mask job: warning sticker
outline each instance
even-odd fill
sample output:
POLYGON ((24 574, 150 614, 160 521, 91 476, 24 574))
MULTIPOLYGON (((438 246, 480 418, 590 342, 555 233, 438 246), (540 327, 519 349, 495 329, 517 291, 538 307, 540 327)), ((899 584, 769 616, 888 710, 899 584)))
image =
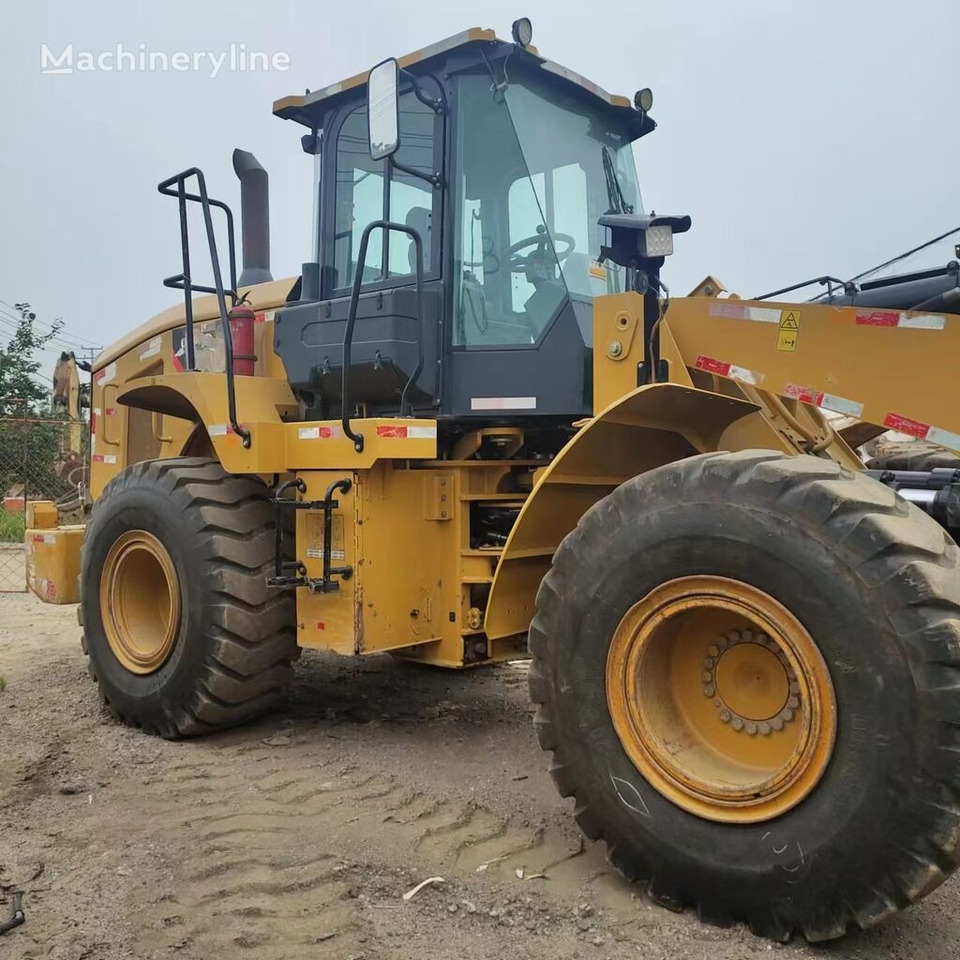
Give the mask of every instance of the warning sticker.
POLYGON ((800 327, 801 314, 800 310, 784 310, 781 315, 776 350, 786 352, 792 352, 796 351, 800 327))
POLYGON ((588 272, 591 277, 601 280, 606 280, 608 273, 607 267, 595 260, 590 260, 588 267, 588 272))
MULTIPOLYGON (((310 559, 323 559, 324 554, 323 543, 324 536, 323 527, 323 517, 321 513, 311 513, 306 514, 306 556, 310 559)), ((342 514, 334 513, 332 518, 331 561, 341 561, 345 559, 344 536, 344 518, 342 514)))

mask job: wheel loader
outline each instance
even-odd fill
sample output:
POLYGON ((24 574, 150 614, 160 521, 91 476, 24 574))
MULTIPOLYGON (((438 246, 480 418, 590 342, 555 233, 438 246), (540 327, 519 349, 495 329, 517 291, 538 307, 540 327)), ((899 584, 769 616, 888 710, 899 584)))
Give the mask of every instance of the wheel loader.
POLYGON ((537 737, 585 835, 605 841, 613 864, 660 903, 721 924, 741 921, 766 938, 824 940, 875 924, 931 892, 956 867, 960 848, 960 476, 952 471, 868 471, 830 419, 834 413, 960 450, 960 412, 953 400, 960 325, 951 296, 876 303, 869 290, 849 290, 846 302, 738 299, 710 277, 686 298, 671 298, 660 271, 691 219, 644 212, 632 146, 655 129, 650 90, 619 97, 540 54, 524 19, 508 41, 478 27, 325 88, 278 100, 273 113, 301 126, 302 148, 314 162, 314 246, 296 278, 271 279, 266 172, 243 150, 233 156, 241 180, 243 265, 237 277, 233 215, 194 167, 159 184, 180 210, 181 264, 164 282, 185 298, 102 353, 93 367, 92 512, 86 531, 80 580, 83 647, 104 702, 118 719, 167 738, 204 734, 261 714, 277 705, 300 647, 358 656, 384 654, 455 670, 527 657, 537 737), (200 241, 188 230, 190 209, 201 213, 200 241))

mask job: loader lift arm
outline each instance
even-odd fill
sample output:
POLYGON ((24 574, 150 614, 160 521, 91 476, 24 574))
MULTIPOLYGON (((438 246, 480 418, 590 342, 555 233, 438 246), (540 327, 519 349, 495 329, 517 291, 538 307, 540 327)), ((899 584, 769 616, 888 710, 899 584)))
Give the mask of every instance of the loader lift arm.
POLYGON ((696 380, 700 374, 725 378, 743 386, 935 442, 952 449, 960 449, 960 407, 948 401, 955 391, 955 361, 960 352, 960 318, 955 315, 859 306, 844 307, 815 303, 797 304, 692 298, 674 301, 664 323, 675 341, 682 362, 696 380))

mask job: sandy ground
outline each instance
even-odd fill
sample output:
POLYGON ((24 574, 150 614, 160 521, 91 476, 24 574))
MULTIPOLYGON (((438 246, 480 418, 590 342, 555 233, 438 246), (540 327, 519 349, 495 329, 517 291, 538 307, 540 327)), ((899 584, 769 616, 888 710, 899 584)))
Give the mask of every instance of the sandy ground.
POLYGON ((438 960, 472 958, 698 958, 746 960, 763 956, 953 960, 960 954, 960 883, 948 883, 926 901, 880 928, 816 949, 798 941, 782 947, 755 938, 743 928, 719 929, 657 907, 610 870, 600 848, 582 842, 550 781, 533 735, 522 664, 457 674, 408 665, 386 657, 356 662, 306 653, 297 666, 297 681, 281 713, 255 725, 202 741, 169 743, 120 726, 103 716, 77 641, 75 607, 47 607, 28 595, 0 594, 0 672, 7 682, 0 704, 0 916, 8 914, 7 891, 23 888, 27 922, 0 939, 1 958, 142 958, 200 960, 280 958, 438 960), (425 878, 444 877, 405 902, 401 896, 425 878))

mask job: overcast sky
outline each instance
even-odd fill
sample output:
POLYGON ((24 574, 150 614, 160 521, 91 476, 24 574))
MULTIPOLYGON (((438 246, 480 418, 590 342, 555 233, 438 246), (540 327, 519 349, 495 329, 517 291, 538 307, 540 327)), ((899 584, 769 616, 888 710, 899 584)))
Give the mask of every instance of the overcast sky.
MULTIPOLYGON (((252 150, 270 172, 273 275, 295 274, 310 254, 312 160, 300 150, 300 126, 271 116, 273 99, 326 85, 471 26, 491 27, 506 38, 517 15, 532 17, 535 43, 544 55, 620 94, 652 86, 659 129, 636 146, 645 206, 664 213, 690 213, 694 229, 678 240, 665 276, 676 296, 710 272, 746 296, 827 272, 846 277, 960 223, 957 39, 960 34, 959 0, 758 0, 574 3, 563 0, 460 4, 446 0, 350 0, 218 0, 214 2, 7 2, 2 13, 0 196, 1 201, 0 322, 12 303, 28 299, 44 321, 62 315, 68 336, 107 344, 177 299, 161 286, 161 277, 180 271, 176 204, 156 193, 157 181, 191 165, 204 169, 212 193, 239 209, 239 189, 229 160, 234 145, 252 150), (222 68, 215 78, 207 61, 195 72, 101 72, 41 75, 42 43, 57 55, 71 42, 75 52, 139 51, 218 53, 234 45, 289 57, 289 69, 250 73, 222 68)), ((945 263, 952 255, 952 243, 924 260, 945 263)))

